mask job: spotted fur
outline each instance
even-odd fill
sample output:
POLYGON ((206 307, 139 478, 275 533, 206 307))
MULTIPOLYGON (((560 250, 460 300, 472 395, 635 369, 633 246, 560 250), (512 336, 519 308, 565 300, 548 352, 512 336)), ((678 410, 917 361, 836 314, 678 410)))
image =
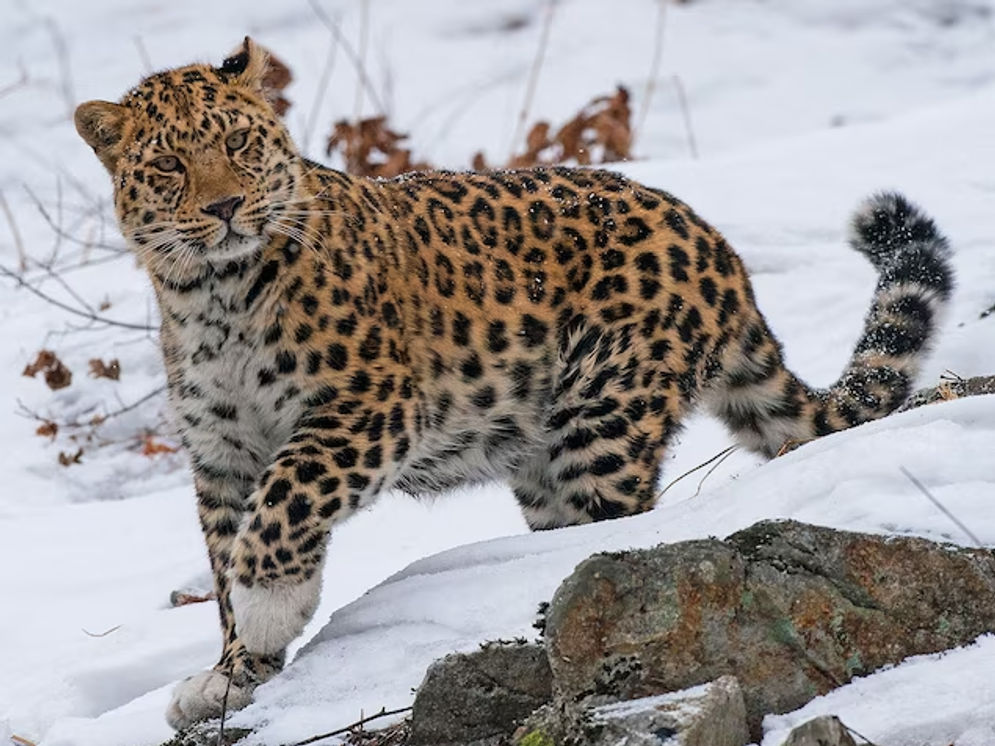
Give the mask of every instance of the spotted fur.
POLYGON ((472 173, 431 172, 382 181, 352 177, 302 159, 261 89, 266 55, 249 41, 218 69, 198 64, 150 76, 118 103, 90 102, 77 111, 77 127, 112 175, 120 228, 148 271, 160 306, 171 405, 193 466, 200 516, 216 581, 225 646, 214 676, 203 674, 179 685, 168 719, 177 727, 218 711, 217 675, 230 677, 243 704, 248 690, 281 668, 285 650, 316 606, 329 528, 391 488, 428 494, 494 478, 509 481, 531 528, 544 529, 633 514, 653 506, 663 451, 692 407, 702 401, 750 448, 771 457, 787 442, 803 441, 883 416, 904 401, 953 287, 946 243, 930 220, 898 194, 874 196, 856 213, 851 244, 878 267, 880 278, 862 336, 841 379, 827 390, 812 390, 785 368, 780 346, 758 309, 742 262, 718 232, 675 196, 606 171, 560 168, 472 173))

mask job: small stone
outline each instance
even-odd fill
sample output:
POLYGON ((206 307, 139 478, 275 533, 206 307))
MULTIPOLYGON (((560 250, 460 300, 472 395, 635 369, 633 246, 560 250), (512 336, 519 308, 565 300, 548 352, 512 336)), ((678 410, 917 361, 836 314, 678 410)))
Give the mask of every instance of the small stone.
POLYGON ((808 721, 792 730, 782 746, 857 746, 847 729, 836 716, 821 716, 808 721))
POLYGON ((593 746, 741 746, 749 742, 744 699, 739 685, 734 677, 726 676, 713 682, 687 690, 597 707, 590 711, 588 728, 597 734, 585 742, 593 746))

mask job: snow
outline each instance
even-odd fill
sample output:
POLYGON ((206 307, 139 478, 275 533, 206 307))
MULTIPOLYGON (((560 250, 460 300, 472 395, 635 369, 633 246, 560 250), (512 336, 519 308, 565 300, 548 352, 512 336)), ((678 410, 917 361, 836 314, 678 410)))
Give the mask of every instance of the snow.
MULTIPOLYGON (((843 244, 848 213, 869 191, 900 188, 932 214, 953 244, 960 283, 944 332, 920 379, 930 385, 947 369, 964 377, 995 371, 991 318, 978 315, 995 303, 992 134, 995 130, 995 7, 990 0, 698 0, 666 9, 662 73, 636 146, 640 159, 619 167, 628 175, 673 192, 722 229, 752 271, 758 302, 785 346, 788 365, 814 385, 830 384, 851 354, 875 282, 873 270, 843 244), (671 76, 683 81, 701 160, 691 160, 671 76)), ((426 503, 391 494, 334 533, 321 605, 284 674, 257 690, 255 703, 232 718, 232 725, 258 728, 257 743, 288 743, 353 722, 362 711, 405 706, 433 658, 495 638, 533 637, 536 609, 580 560, 594 552, 730 533, 763 518, 787 517, 841 528, 971 542, 898 471, 904 465, 984 542, 994 546, 995 396, 925 407, 818 441, 768 464, 737 451, 703 481, 704 469, 674 485, 651 514, 596 525, 530 535, 505 486, 469 489, 426 503)), ((210 583, 183 455, 142 456, 136 433, 148 424, 166 444, 161 395, 104 425, 101 444, 35 437, 37 422, 18 416, 18 402, 38 414, 83 419, 133 403, 163 384, 155 337, 141 330, 93 328, 0 279, 0 445, 4 481, 0 501, 0 743, 11 733, 46 746, 145 746, 170 737, 163 715, 173 683, 215 663, 221 644, 212 603, 169 609, 170 590, 210 583), (55 393, 19 373, 43 345, 54 349, 75 374, 72 386, 55 393), (121 359, 120 382, 85 375, 91 357, 121 359), (83 446, 82 464, 60 467, 55 456, 83 446)), ((145 70, 144 55, 161 67, 223 57, 247 32, 276 51, 295 72, 288 123, 309 154, 319 157, 331 121, 356 112, 356 74, 339 49, 324 104, 312 113, 330 37, 306 3, 4 0, 0 30, 0 188, 32 258, 80 266, 62 274, 85 300, 112 318, 155 325, 148 284, 130 259, 56 236, 24 185, 70 235, 120 245, 112 228, 94 217, 107 210, 111 185, 70 124, 71 102, 120 96, 145 70)), ((506 158, 540 31, 544 4, 527 0, 379 0, 370 4, 368 71, 398 130, 411 132, 414 155, 448 167, 464 167, 480 147, 493 163, 506 158)), ((793 713, 766 719, 763 746, 776 746, 793 724, 830 712, 878 744, 972 745, 995 742, 995 685, 990 681, 995 643, 989 636, 963 649, 915 659, 851 683, 793 713)), ((561 122, 592 97, 628 84, 638 120, 652 56, 657 3, 564 0, 558 4, 531 114, 561 122)), ((668 457, 660 487, 729 446, 730 439, 716 422, 695 416, 668 457)), ((339 15, 347 39, 359 39, 359 4, 342 1, 321 6, 339 15)), ((16 265, 14 235, 0 218, 0 263, 16 265)), ((37 267, 30 272, 46 292, 72 300, 37 267)))

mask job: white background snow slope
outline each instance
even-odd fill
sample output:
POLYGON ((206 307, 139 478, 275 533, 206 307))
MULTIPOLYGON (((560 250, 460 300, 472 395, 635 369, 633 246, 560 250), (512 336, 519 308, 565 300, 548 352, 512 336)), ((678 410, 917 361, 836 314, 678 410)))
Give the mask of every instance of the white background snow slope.
MULTIPOLYGON (((955 247, 959 284, 953 307, 921 382, 932 385, 946 369, 964 377, 995 372, 995 317, 978 318, 995 300, 995 9, 990 0, 697 0, 668 7, 660 78, 626 174, 676 193, 723 230, 752 270, 758 301, 785 347, 789 365, 816 386, 834 381, 858 335, 874 283, 873 271, 843 243, 848 212, 865 194, 884 187, 902 189, 932 213, 955 247), (672 81, 682 80, 701 159, 692 160, 672 81)), ((231 722, 258 728, 260 744, 288 743, 337 727, 382 707, 405 706, 433 658, 489 638, 530 637, 535 610, 579 560, 595 551, 729 533, 762 518, 787 517, 838 527, 969 543, 898 471, 904 464, 987 544, 995 544, 995 396, 934 405, 824 439, 768 464, 737 452, 700 486, 701 471, 669 490, 655 511, 632 519, 530 535, 504 486, 468 489, 429 503, 391 495, 334 533, 322 603, 297 659, 231 722)), ((169 609, 170 590, 205 580, 207 566, 183 455, 142 456, 137 434, 148 425, 168 444, 160 395, 107 423, 76 465, 59 467, 57 453, 76 450, 63 433, 52 443, 33 434, 38 422, 17 415, 18 403, 43 416, 88 418, 136 402, 163 382, 154 334, 89 324, 0 281, 0 739, 12 733, 44 745, 146 746, 171 735, 162 716, 173 683, 215 662, 221 645, 212 603, 169 609), (42 345, 54 349, 75 373, 73 385, 56 393, 19 373, 42 345), (90 357, 121 359, 120 382, 87 377, 90 357)), ((356 74, 340 49, 322 106, 313 108, 330 45, 328 33, 305 0, 218 2, 0 0, 0 189, 33 262, 28 275, 60 300, 74 300, 40 265, 53 259, 78 296, 112 318, 155 325, 148 285, 131 260, 92 243, 120 244, 106 216, 109 180, 71 127, 71 105, 90 98, 116 99, 147 70, 201 59, 219 61, 248 32, 278 53, 295 73, 288 123, 306 152, 319 157, 332 121, 357 113, 356 74)), ((528 0, 370 0, 367 61, 370 76, 397 129, 410 132, 415 155, 447 167, 464 167, 479 148, 495 163, 507 158, 546 5, 528 0)), ((879 744, 995 744, 995 639, 985 638, 959 651, 917 659, 850 684, 794 713, 767 719, 764 746, 776 746, 794 722, 830 711, 879 744)), ((561 122, 592 97, 629 85, 639 119, 650 70, 659 6, 648 0, 562 0, 557 6, 531 115, 561 122)), ((668 455, 662 485, 730 444, 719 425, 696 417, 668 455)), ((360 3, 319 1, 358 47, 360 3)), ((17 257, 12 226, 0 216, 0 263, 14 267, 17 257)))

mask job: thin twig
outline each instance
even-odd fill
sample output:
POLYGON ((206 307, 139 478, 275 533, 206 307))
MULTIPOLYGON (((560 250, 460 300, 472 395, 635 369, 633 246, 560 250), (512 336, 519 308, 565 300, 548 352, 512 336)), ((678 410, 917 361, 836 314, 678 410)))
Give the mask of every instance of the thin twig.
POLYGON ((86 628, 81 628, 81 631, 88 636, 94 638, 100 638, 105 637, 116 631, 123 626, 119 624, 101 633, 92 633, 85 629, 86 628))
POLYGON ((232 681, 231 674, 227 678, 227 682, 223 698, 217 742, 217 746, 224 746, 224 734, 225 720, 227 711, 229 695, 232 681))
POLYGON ((685 127, 689 150, 693 159, 697 160, 699 156, 684 86, 681 77, 675 74, 672 79, 674 84, 685 127))
POLYGON ((124 414, 137 408, 146 402, 166 391, 167 385, 162 385, 135 401, 103 415, 97 415, 99 422, 94 424, 94 417, 84 423, 77 419, 65 421, 59 421, 40 415, 26 406, 21 400, 17 400, 18 408, 17 413, 22 416, 45 423, 54 423, 60 428, 71 429, 91 427, 95 424, 103 424, 108 420, 124 414))
POLYGON ((693 497, 698 497, 705 482, 716 470, 726 460, 735 452, 735 447, 734 449, 729 450, 715 462, 713 466, 708 470, 699 482, 693 497))
POLYGON ((26 271, 27 267, 27 255, 24 246, 23 241, 14 216, 1 189, 0 191, 0 209, 4 214, 14 241, 15 247, 17 251, 20 271, 26 271))
POLYGON ((677 483, 693 473, 707 466, 720 459, 723 460, 728 455, 740 447, 734 444, 724 449, 704 462, 683 473, 672 481, 657 494, 657 499, 660 498, 677 483))
POLYGON ((865 736, 841 721, 840 722, 844 729, 848 731, 851 734, 856 736, 864 741, 864 744, 861 746, 878 746, 865 736))
POLYGON ((23 61, 19 59, 18 61, 19 75, 18 79, 0 89, 0 97, 5 96, 27 85, 29 78, 27 70, 23 63, 23 61))
POLYGON ((130 253, 127 247, 81 239, 66 231, 54 220, 41 200, 28 185, 24 183, 23 188, 48 225, 59 237, 86 249, 95 248, 122 255, 130 253))
POLYGON ((136 47, 139 56, 147 75, 155 72, 149 55, 147 49, 141 36, 135 34, 133 41, 136 47))
POLYGON ((650 73, 644 94, 642 106, 634 136, 632 138, 633 147, 639 136, 643 135, 645 124, 653 95, 656 89, 662 57, 667 8, 670 0, 657 0, 658 8, 656 29, 653 52, 650 69, 650 73))
POLYGON ((903 466, 899 466, 900 471, 913 483, 913 485, 959 528, 972 540, 977 547, 982 548, 983 544, 979 538, 961 521, 947 508, 915 477, 903 466))
POLYGON ((69 57, 68 46, 59 26, 53 18, 46 18, 44 23, 51 37, 60 69, 60 87, 66 108, 68 118, 72 118, 75 107, 75 97, 71 74, 72 68, 69 57))
MULTIPOLYGON (((366 70, 366 57, 368 45, 369 29, 369 0, 360 0, 359 39, 359 63, 362 69, 366 70)), ((354 108, 354 113, 353 120, 357 125, 360 121, 362 112, 364 87, 361 80, 357 80, 354 108)))
POLYGON ((524 100, 518 118, 510 146, 507 160, 511 161, 514 156, 514 151, 524 135, 524 128, 536 89, 538 78, 543 62, 552 24, 556 0, 548 0, 538 47, 529 76, 524 100))
POLYGON ((333 34, 354 67, 369 97, 377 110, 377 114, 385 114, 385 109, 371 82, 367 73, 355 51, 344 37, 338 20, 331 17, 326 13, 317 0, 309 0, 309 4, 313 11, 319 19, 333 34))
POLYGON ((30 740, 17 735, 11 735, 10 738, 13 743, 19 746, 37 746, 36 742, 30 740))
POLYGON ((303 138, 303 152, 308 152, 311 137, 317 125, 317 118, 320 113, 321 107, 328 88, 336 60, 338 47, 337 38, 333 32, 329 34, 329 44, 325 63, 314 99, 305 124, 303 138))
POLYGON ((383 708, 378 712, 367 717, 362 717, 356 722, 329 732, 311 737, 293 744, 290 746, 305 746, 324 739, 350 732, 374 720, 390 716, 404 713, 409 711, 413 708, 410 706, 389 711, 383 708))
POLYGON ((92 315, 96 314, 95 309, 66 282, 64 278, 58 273, 53 270, 51 264, 45 263, 37 263, 45 271, 47 276, 54 280, 86 311, 92 315))
POLYGON ((83 310, 69 305, 52 297, 24 280, 20 275, 4 265, 0 265, 0 275, 6 276, 15 281, 19 287, 23 287, 36 296, 45 301, 72 314, 85 318, 93 322, 141 331, 154 331, 155 327, 144 324, 135 324, 105 317, 91 311, 83 310))

